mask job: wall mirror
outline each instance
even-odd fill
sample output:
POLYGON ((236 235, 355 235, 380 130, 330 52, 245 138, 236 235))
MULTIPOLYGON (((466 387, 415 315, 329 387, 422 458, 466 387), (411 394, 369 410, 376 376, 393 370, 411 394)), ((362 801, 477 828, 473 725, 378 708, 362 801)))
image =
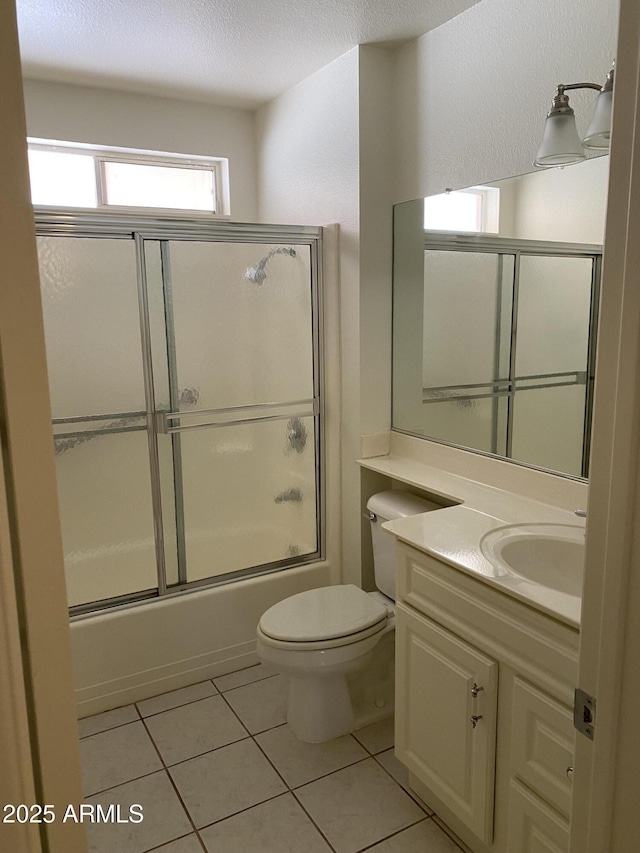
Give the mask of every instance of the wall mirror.
POLYGON ((536 172, 394 206, 393 338, 393 429, 573 477, 586 478, 588 467, 596 335, 609 158, 603 155, 572 166, 536 172))

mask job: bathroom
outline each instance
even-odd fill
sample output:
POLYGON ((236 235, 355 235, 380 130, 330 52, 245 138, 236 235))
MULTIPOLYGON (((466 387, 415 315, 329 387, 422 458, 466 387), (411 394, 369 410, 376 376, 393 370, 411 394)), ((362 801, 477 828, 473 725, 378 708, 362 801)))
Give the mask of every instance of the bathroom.
MULTIPOLYGON (((483 1, 420 38, 394 50, 368 45, 350 51, 257 110, 208 106, 166 95, 164 99, 86 87, 68 77, 66 83, 26 80, 27 134, 36 138, 77 140, 104 145, 229 156, 233 188, 233 220, 315 225, 339 224, 339 248, 330 255, 331 229, 325 234, 329 263, 325 263, 326 439, 326 560, 315 565, 199 594, 175 603, 175 626, 167 602, 142 614, 133 629, 124 627, 125 616, 74 622, 75 676, 82 716, 107 710, 104 696, 120 692, 123 698, 112 707, 144 696, 124 696, 134 681, 157 680, 162 693, 256 663, 252 646, 256 622, 267 607, 292 593, 339 581, 373 588, 367 524, 362 518, 366 499, 389 480, 355 465, 355 459, 377 455, 390 423, 391 355, 391 219, 393 203, 530 171, 545 110, 559 80, 601 80, 615 52, 616 4, 523 5, 514 11, 508 4, 483 1), (380 171, 380 162, 394 163, 396 168, 380 171)), ((601 537, 590 542, 589 560, 604 562, 605 497, 593 498, 588 512, 601 528, 601 537)), ((625 440, 602 415, 599 425, 603 447, 625 440)), ((611 377, 603 391, 613 412, 616 400, 616 381, 611 377)), ((586 94, 571 100, 579 116, 589 108, 586 94)), ((602 318, 611 337, 616 306, 612 304, 602 318)), ((513 468, 513 487, 525 471, 513 468)), ((603 355, 602 370, 615 370, 603 355)), ((625 232, 622 219, 614 239, 625 232)), ((606 473, 601 463, 600 486, 606 473)))

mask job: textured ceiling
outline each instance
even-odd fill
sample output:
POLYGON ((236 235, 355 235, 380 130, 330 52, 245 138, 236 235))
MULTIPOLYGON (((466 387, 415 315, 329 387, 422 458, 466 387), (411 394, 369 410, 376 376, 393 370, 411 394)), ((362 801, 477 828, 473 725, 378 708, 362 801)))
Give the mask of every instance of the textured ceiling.
POLYGON ((16 0, 25 77, 77 83, 200 100, 252 108, 269 100, 359 44, 401 42, 431 30, 475 4, 479 0, 16 0))

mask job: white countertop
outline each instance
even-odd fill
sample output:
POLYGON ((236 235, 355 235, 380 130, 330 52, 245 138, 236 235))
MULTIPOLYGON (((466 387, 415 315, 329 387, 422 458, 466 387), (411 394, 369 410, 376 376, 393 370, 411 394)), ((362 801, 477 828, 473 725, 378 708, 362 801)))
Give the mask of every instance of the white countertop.
POLYGON ((584 528, 585 520, 576 516, 573 509, 565 509, 451 473, 441 468, 397 456, 384 456, 359 460, 360 465, 425 491, 430 494, 458 504, 418 515, 399 519, 385 523, 383 528, 404 542, 564 622, 577 628, 580 624, 581 599, 505 572, 501 567, 490 562, 480 550, 480 542, 485 535, 507 524, 532 523, 571 525, 584 528))

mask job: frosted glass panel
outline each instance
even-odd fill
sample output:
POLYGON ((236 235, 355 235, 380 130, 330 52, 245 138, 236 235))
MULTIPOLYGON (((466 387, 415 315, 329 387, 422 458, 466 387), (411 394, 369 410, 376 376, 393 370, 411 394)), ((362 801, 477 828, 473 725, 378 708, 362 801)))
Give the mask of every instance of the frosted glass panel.
POLYGON ((295 419, 190 431, 181 434, 187 577, 189 581, 221 575, 283 559, 313 553, 317 551, 314 418, 295 419))
POLYGON ((517 377, 540 374, 547 374, 586 370, 589 332, 589 322, 591 295, 592 263, 591 258, 521 256, 520 273, 516 362, 517 377))
POLYGON ((206 409, 308 399, 313 396, 313 359, 311 317, 310 255, 309 246, 277 246, 270 244, 173 242, 169 244, 171 297, 175 338, 177 390, 181 409, 195 408, 206 409))
POLYGON ((441 440, 454 444, 468 446, 472 444, 476 449, 486 452, 504 454, 506 450, 506 397, 496 398, 472 399, 462 397, 457 400, 424 404, 423 409, 423 427, 410 430, 427 437, 441 440))
POLYGON ((514 400, 514 417, 512 443, 514 457, 523 462, 576 476, 582 476, 582 460, 585 412, 585 385, 575 385, 560 387, 517 391, 514 400))
POLYGON ((34 149, 29 148, 28 155, 32 204, 37 205, 92 207, 97 207, 95 165, 93 156, 34 149))
POLYGON ((215 212, 215 181, 213 169, 200 169, 104 161, 102 165, 104 172, 106 203, 110 205, 199 210, 215 212))
POLYGON ((133 433, 85 436, 75 445, 64 439, 56 440, 56 464, 69 602, 72 606, 157 587, 157 581, 147 439, 146 432, 133 433))
POLYGON ((136 278, 135 246, 132 240, 98 239, 70 237, 38 237, 38 246, 49 377, 53 418, 64 418, 122 412, 143 411, 145 407, 136 278))
POLYGON ((436 251, 425 251, 424 281, 423 378, 425 387, 432 387, 489 382, 496 378, 496 341, 500 326, 502 300, 499 255, 487 253, 436 251))

